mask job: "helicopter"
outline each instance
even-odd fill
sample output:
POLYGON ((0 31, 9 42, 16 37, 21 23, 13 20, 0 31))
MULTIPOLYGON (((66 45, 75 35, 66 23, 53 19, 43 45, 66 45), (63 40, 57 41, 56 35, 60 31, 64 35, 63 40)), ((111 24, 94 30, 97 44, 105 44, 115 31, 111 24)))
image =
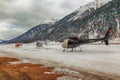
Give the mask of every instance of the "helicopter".
MULTIPOLYGON (((110 35, 112 31, 112 27, 109 27, 104 37, 103 38, 93 39, 81 39, 76 36, 74 36, 64 40, 62 46, 64 49, 63 51, 65 51, 65 49, 71 48, 72 50, 70 51, 73 51, 73 48, 79 47, 81 45, 89 43, 101 41, 105 43, 105 45, 109 45, 108 39, 110 38, 110 35)), ((81 47, 80 50, 82 53, 81 47)))

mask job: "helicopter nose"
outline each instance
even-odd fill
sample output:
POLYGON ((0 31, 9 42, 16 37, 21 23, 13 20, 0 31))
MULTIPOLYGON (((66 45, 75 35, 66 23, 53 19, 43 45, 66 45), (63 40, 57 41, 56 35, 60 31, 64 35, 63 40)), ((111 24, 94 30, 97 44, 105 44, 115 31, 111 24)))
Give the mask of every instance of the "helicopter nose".
POLYGON ((66 40, 64 40, 62 46, 63 48, 67 48, 68 46, 68 39, 66 40))

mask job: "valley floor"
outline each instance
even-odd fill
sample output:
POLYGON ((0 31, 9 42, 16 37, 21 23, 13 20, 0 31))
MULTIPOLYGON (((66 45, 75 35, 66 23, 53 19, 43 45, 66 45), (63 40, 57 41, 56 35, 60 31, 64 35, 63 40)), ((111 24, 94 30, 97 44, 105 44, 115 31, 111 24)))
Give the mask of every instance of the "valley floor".
MULTIPOLYGON (((120 80, 120 45, 115 45, 113 44, 108 46, 102 45, 91 45, 93 44, 85 45, 81 46, 81 47, 83 51, 81 52, 78 51, 79 49, 80 48, 76 49, 76 51, 72 52, 69 50, 68 50, 65 52, 61 51, 63 50, 60 43, 48 43, 48 46, 42 45, 44 46, 40 48, 36 48, 35 43, 30 43, 32 44, 23 44, 23 46, 18 48, 17 49, 14 45, 16 44, 2 45, 0 45, 0 56, 5 56, 18 58, 22 60, 26 60, 30 62, 31 63, 38 64, 42 64, 48 66, 55 67, 59 67, 63 69, 58 69, 56 70, 62 72, 62 70, 67 70, 64 72, 68 71, 67 75, 70 72, 70 76, 73 72, 74 76, 81 77, 81 79, 86 80, 93 80, 89 78, 91 77, 95 77, 95 75, 99 75, 96 77, 99 79, 93 79, 96 80, 120 80), (85 76, 89 76, 88 79, 83 78, 83 77, 87 77, 85 76), (72 70, 77 71, 77 72, 69 71, 72 70)), ((76 78, 75 80, 77 80, 76 78)))

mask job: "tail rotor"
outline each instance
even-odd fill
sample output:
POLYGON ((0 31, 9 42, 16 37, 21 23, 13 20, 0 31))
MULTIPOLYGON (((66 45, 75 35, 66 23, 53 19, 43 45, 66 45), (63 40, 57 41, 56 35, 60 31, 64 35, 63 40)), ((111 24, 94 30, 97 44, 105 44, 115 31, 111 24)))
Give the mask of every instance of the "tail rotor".
POLYGON ((107 31, 104 38, 104 41, 106 45, 109 45, 109 41, 108 40, 110 37, 110 35, 112 31, 112 27, 110 27, 107 31))

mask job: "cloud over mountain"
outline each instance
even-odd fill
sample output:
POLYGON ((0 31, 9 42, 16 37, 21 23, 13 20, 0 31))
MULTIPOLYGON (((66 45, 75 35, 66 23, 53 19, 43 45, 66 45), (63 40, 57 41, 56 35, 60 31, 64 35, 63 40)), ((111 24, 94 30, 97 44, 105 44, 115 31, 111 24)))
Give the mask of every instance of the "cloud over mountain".
POLYGON ((4 0, 0 2, 0 23, 1 23, 0 25, 1 30, 0 31, 1 32, 0 37, 1 38, 5 39, 9 39, 11 37, 12 37, 12 38, 17 36, 18 35, 22 32, 24 32, 32 27, 41 23, 43 23, 49 19, 54 17, 61 18, 68 14, 74 10, 78 8, 79 8, 79 6, 83 5, 91 1, 94 1, 92 0, 83 0, 85 1, 79 0, 73 0, 75 1, 71 0, 23 0, 25 1, 21 0, 4 0), (3 29, 2 31, 3 27, 8 28, 8 30, 6 33, 3 29), (14 36, 10 36, 9 37, 9 32, 12 31, 17 33, 12 33, 10 34, 14 36), (15 26, 18 31, 14 30, 13 25, 15 26), (7 26, 9 25, 11 28, 10 30, 7 26), (2 24, 4 23, 6 25, 1 25, 2 24))

